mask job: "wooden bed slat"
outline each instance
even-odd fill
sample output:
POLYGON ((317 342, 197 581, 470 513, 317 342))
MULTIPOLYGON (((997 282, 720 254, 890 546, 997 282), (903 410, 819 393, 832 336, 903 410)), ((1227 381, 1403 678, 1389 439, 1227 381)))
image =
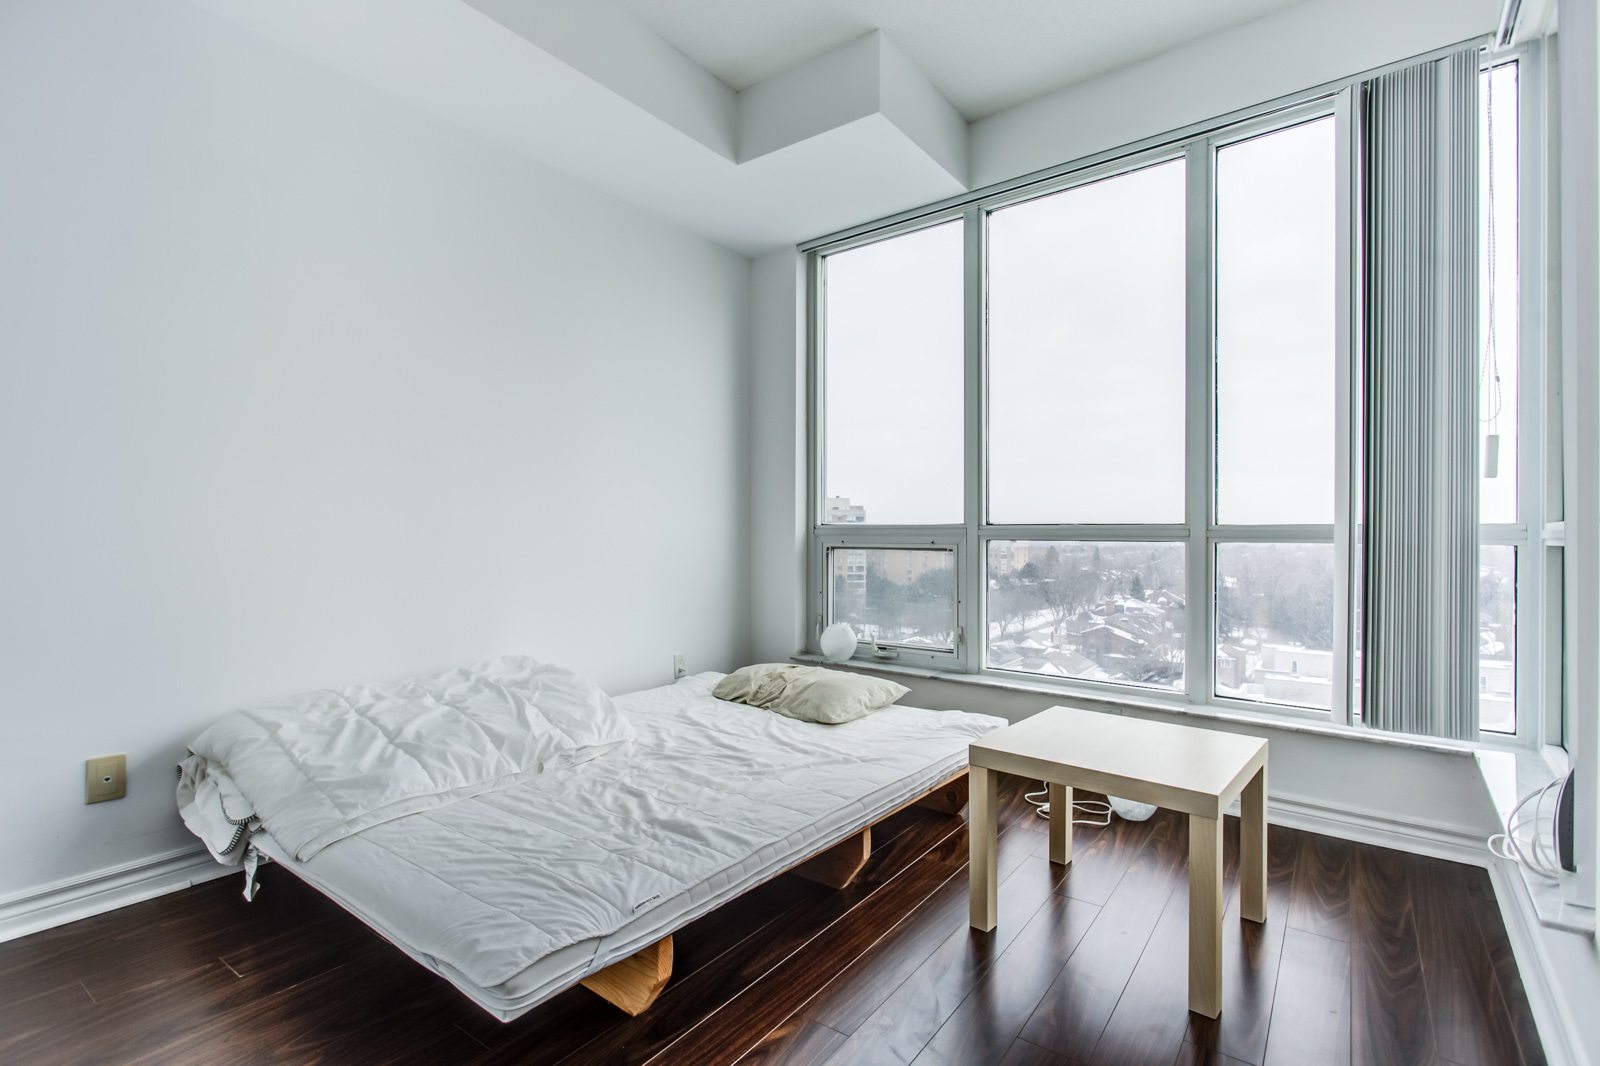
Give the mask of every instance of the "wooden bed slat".
POLYGON ((958 814, 967 805, 969 797, 968 771, 964 770, 959 774, 947 780, 914 802, 915 806, 953 815, 958 814))
POLYGON ((581 984, 632 1016, 636 1016, 653 1004, 670 977, 673 964, 673 936, 669 935, 654 944, 581 980, 581 984))
POLYGON ((871 853, 871 827, 869 826, 831 848, 792 868, 791 872, 801 877, 832 888, 844 888, 865 865, 871 853))

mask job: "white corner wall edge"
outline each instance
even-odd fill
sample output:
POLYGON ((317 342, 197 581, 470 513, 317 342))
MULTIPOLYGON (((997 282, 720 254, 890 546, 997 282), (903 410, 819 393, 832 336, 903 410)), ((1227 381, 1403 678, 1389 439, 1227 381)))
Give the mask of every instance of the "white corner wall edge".
POLYGON ((1556 969, 1544 945, 1534 905, 1521 873, 1504 860, 1490 857, 1486 865, 1530 1007, 1548 1062, 1553 1066, 1591 1066, 1592 1061, 1587 1053, 1556 974, 1556 969))
POLYGON ((168 851, 147 858, 83 874, 0 899, 0 943, 130 905, 241 871, 240 867, 219 865, 199 843, 192 846, 168 851))

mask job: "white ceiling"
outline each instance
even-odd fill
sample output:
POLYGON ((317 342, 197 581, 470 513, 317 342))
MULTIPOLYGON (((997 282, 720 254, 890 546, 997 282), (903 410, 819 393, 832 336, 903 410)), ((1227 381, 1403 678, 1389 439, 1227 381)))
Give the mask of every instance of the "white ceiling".
POLYGON ((738 91, 874 29, 884 30, 963 117, 972 122, 1044 93, 1169 50, 1184 43, 1293 5, 1300 0, 615 0, 621 6, 695 62, 738 91))

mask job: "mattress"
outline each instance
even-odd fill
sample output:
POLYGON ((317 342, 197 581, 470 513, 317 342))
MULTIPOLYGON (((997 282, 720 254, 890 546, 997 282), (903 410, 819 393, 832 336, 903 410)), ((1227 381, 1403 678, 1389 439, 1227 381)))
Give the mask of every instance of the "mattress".
POLYGON ((719 673, 616 698, 617 707, 637 732, 635 743, 582 764, 564 767, 503 789, 366 828, 300 861, 267 831, 255 834, 254 846, 340 904, 497 1017, 509 1021, 586 976, 620 960, 911 801, 965 768, 971 741, 1006 723, 991 716, 895 706, 844 726, 802 722, 710 696, 719 673))

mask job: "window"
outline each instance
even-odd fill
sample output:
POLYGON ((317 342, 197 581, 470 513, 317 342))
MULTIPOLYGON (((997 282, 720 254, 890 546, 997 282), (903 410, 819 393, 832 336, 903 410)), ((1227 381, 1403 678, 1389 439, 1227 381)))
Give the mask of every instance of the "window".
POLYGON ((1482 353, 1480 369, 1481 472, 1480 513, 1483 523, 1511 524, 1518 521, 1517 427, 1520 303, 1519 180, 1518 63, 1512 62, 1484 71, 1480 78, 1479 185, 1480 189, 1479 240, 1481 298, 1479 324, 1482 353))
POLYGON ((1184 688, 1186 584, 1183 544, 1139 542, 1014 542, 990 540, 987 582, 989 633, 986 663, 994 669, 1180 691, 1184 688))
POLYGON ((1517 733, 1517 602, 1519 549, 1527 547, 1526 524, 1520 522, 1518 425, 1521 352, 1520 335, 1521 282, 1519 256, 1520 177, 1519 64, 1512 61, 1485 69, 1480 76, 1479 170, 1480 398, 1480 454, 1479 509, 1482 533, 1479 585, 1479 712, 1481 728, 1488 733, 1517 733))
POLYGON ((963 426, 963 236, 959 223, 937 226, 834 255, 825 259, 825 479, 830 521, 893 524, 959 523, 962 519, 963 426))
POLYGON ((850 623, 860 641, 939 651, 953 651, 956 633, 953 550, 840 548, 828 549, 830 581, 830 611, 828 621, 850 623))
POLYGON ((1218 147, 1215 158, 1215 510, 1218 536, 1251 536, 1240 526, 1268 526, 1267 541, 1218 542, 1215 551, 1215 695, 1231 699, 1331 711, 1336 672, 1334 630, 1335 561, 1332 540, 1335 515, 1337 244, 1335 121, 1331 115, 1218 147), (1295 533, 1319 543, 1285 543, 1295 533))
POLYGON ((1480 550, 1479 585, 1479 630, 1480 724, 1484 731, 1504 734, 1516 732, 1515 700, 1516 686, 1516 592, 1517 548, 1506 545, 1483 545, 1480 550))
POLYGON ((1335 570, 1333 544, 1245 543, 1220 543, 1216 550, 1216 693, 1223 697, 1327 710, 1333 706, 1335 570))
MULTIPOLYGON (((848 621, 873 652, 948 669, 1047 680, 1067 690, 1110 692, 1359 724, 1361 370, 1358 261, 1361 198, 1353 81, 1339 91, 1264 109, 1255 118, 1108 159, 812 249, 814 446, 813 624, 848 621)), ((1483 71, 1481 99, 1482 544, 1477 684, 1483 730, 1516 733, 1518 694, 1560 687, 1560 671, 1520 686, 1530 610, 1548 630, 1550 580, 1559 587, 1560 539, 1530 540, 1528 517, 1544 507, 1531 488, 1523 424, 1528 418, 1523 301, 1521 54, 1504 54, 1483 71)))
POLYGON ((989 511, 993 524, 1184 522, 1185 284, 1185 162, 1178 159, 997 210, 988 219, 988 279, 989 511))
POLYGON ((1312 523, 1330 526, 1334 522, 1336 278, 1335 122, 1331 116, 1229 145, 1216 152, 1216 360, 1216 510, 1218 524, 1312 523))

